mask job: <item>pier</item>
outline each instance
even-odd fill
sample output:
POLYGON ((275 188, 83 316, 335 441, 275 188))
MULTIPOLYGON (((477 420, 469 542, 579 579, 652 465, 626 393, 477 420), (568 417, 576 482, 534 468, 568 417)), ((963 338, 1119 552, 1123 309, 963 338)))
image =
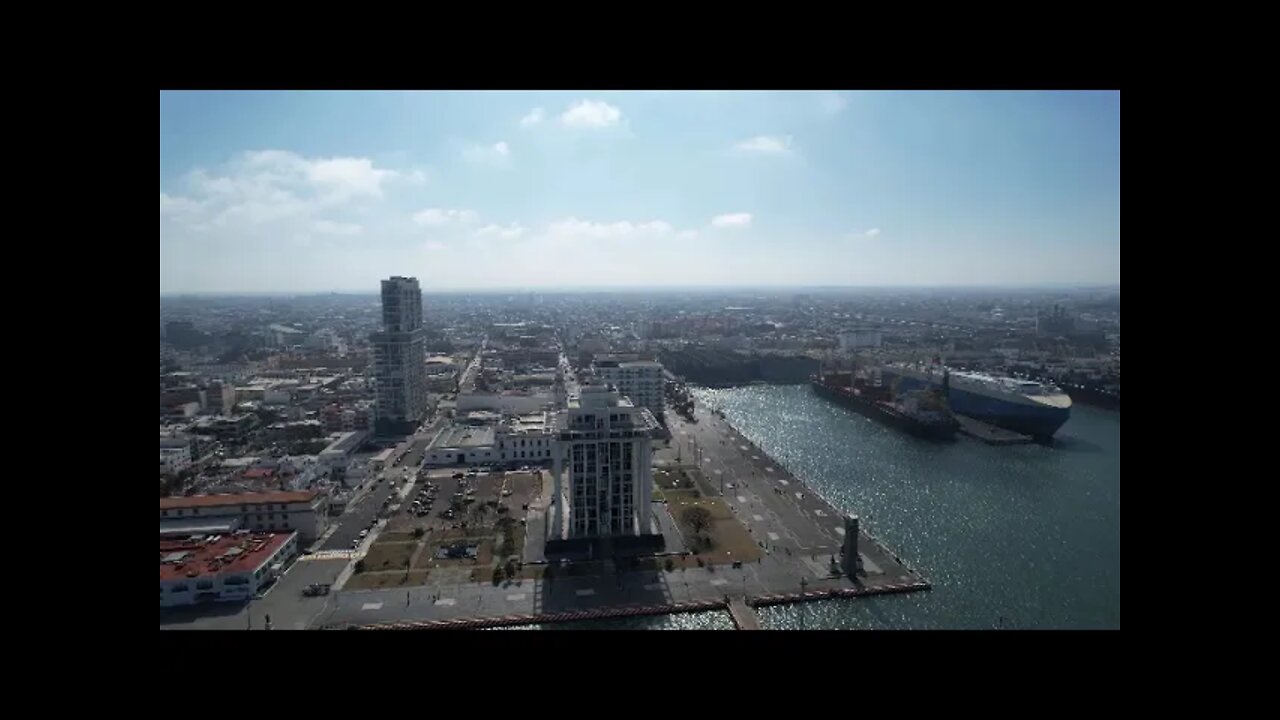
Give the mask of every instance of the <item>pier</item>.
POLYGON ((746 597, 729 598, 727 605, 736 629, 741 630, 761 630, 759 618, 754 609, 747 601, 746 597))

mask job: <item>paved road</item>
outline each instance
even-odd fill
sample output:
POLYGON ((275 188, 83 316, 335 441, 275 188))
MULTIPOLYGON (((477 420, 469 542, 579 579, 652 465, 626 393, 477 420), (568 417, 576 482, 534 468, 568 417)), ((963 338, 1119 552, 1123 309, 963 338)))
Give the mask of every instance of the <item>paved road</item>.
POLYGON ((758 563, 750 563, 737 570, 722 565, 713 571, 702 569, 632 572, 593 577, 560 576, 550 581, 526 581, 497 586, 487 583, 431 585, 415 588, 342 592, 317 621, 315 626, 442 620, 473 617, 496 617, 572 611, 620 605, 663 605, 744 595, 753 596, 783 592, 854 587, 847 578, 829 579, 821 563, 803 563, 784 556, 766 556, 758 563))
POLYGON ((434 438, 440 423, 438 418, 422 430, 408 437, 397 446, 395 456, 399 458, 399 462, 381 471, 378 476, 379 481, 372 490, 367 493, 346 510, 344 514, 335 520, 338 527, 320 546, 319 550, 350 550, 359 533, 373 524, 383 504, 397 488, 403 488, 407 470, 410 478, 418 472, 427 449, 434 438), (397 481, 394 489, 390 482, 391 478, 397 481))
POLYGON ((357 539, 359 532, 367 528, 374 522, 383 503, 392 494, 392 488, 389 482, 384 480, 355 504, 347 509, 345 513, 333 520, 338 527, 321 545, 320 550, 348 550, 352 548, 353 541, 357 539))
POLYGON ((270 615, 273 629, 282 630, 306 629, 318 618, 335 596, 304 597, 301 592, 309 585, 317 583, 331 584, 348 564, 348 560, 300 560, 292 564, 264 597, 249 604, 235 603, 220 603, 195 609, 183 609, 161 613, 160 629, 214 629, 227 630, 264 629, 266 616, 270 615))

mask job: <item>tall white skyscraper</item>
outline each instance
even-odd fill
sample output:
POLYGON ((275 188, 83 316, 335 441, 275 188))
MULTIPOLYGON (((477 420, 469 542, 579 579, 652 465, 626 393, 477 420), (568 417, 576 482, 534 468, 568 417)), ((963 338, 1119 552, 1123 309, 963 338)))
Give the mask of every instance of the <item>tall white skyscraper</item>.
POLYGON ((610 386, 589 385, 581 388, 579 396, 569 398, 568 408, 557 416, 555 449, 553 453, 554 500, 552 537, 570 539, 651 534, 652 458, 651 436, 658 425, 649 409, 636 406, 610 386))
POLYGON ((422 306, 421 291, 417 279, 396 276, 381 282, 381 296, 383 331, 371 335, 375 355, 376 405, 376 429, 379 434, 395 434, 412 432, 426 415, 428 405, 425 360, 425 335, 422 325, 422 306))

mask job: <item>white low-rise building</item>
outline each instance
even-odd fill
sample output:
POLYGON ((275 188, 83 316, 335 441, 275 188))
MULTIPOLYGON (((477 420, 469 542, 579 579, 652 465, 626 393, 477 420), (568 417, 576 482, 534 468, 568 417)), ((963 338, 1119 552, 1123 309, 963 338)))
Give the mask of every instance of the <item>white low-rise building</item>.
POLYGON ((319 461, 333 469, 345 470, 349 464, 352 457, 368 437, 368 433, 363 431, 342 432, 329 435, 330 443, 319 455, 319 461))
POLYGON ((309 542, 320 536, 328 526, 328 495, 314 490, 290 492, 241 493, 160 498, 160 523, 162 535, 175 527, 182 527, 194 520, 209 523, 234 523, 235 527, 260 532, 297 532, 303 542, 309 542))
POLYGON ((434 467, 477 464, 530 465, 550 462, 552 454, 554 431, 548 414, 544 412, 513 416, 498 424, 484 425, 452 425, 441 432, 425 454, 425 464, 434 467))
POLYGON ((160 539, 160 608, 216 602, 246 601, 254 597, 260 589, 274 581, 283 571, 288 561, 298 554, 298 532, 264 533, 240 530, 222 534, 208 534, 200 533, 160 539))

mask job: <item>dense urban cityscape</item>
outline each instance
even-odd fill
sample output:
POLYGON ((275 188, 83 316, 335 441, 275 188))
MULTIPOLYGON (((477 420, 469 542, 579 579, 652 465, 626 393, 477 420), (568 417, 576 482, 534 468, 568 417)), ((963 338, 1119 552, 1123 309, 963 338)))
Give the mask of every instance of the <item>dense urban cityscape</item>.
POLYGON ((567 630, 1120 629, 1120 445, 1119 92, 568 91, 161 91, 160 237, 160 630, 567 630))
MULTIPOLYGON (((431 598, 451 583, 500 586, 504 597, 531 598, 560 558, 569 573, 608 570, 591 560, 598 547, 577 538, 611 538, 610 551, 623 553, 609 573, 658 577, 673 563, 713 566, 757 559, 767 540, 718 537, 653 496, 695 487, 710 501, 721 495, 719 467, 692 465, 682 455, 706 452, 670 431, 698 417, 685 385, 804 384, 824 367, 942 359, 946 365, 1056 382, 1076 401, 1120 409, 1119 290, 1036 291, 962 290, 899 291, 796 290, 422 294, 415 278, 384 280, 381 296, 333 294, 289 297, 165 297, 160 302, 162 607, 252 597, 277 584, 274 623, 304 628, 325 620, 328 606, 311 595, 342 589, 423 588, 431 598), (593 445, 583 472, 583 444, 565 440, 591 408, 607 408, 609 436, 633 438, 596 460, 593 445), (596 516, 595 497, 608 484, 607 456, 620 474, 605 516, 596 516), (575 495, 566 498, 565 466, 571 466, 575 495), (308 572, 284 572, 297 560, 308 572), (640 558, 661 569, 646 573, 640 558)), ((396 605, 395 621, 447 619, 449 606, 430 601, 415 616, 396 605)), ((770 550, 796 553, 818 547, 838 561, 836 537, 812 544, 780 542, 770 550)), ((585 601, 565 603, 564 613, 596 606, 585 601)))

